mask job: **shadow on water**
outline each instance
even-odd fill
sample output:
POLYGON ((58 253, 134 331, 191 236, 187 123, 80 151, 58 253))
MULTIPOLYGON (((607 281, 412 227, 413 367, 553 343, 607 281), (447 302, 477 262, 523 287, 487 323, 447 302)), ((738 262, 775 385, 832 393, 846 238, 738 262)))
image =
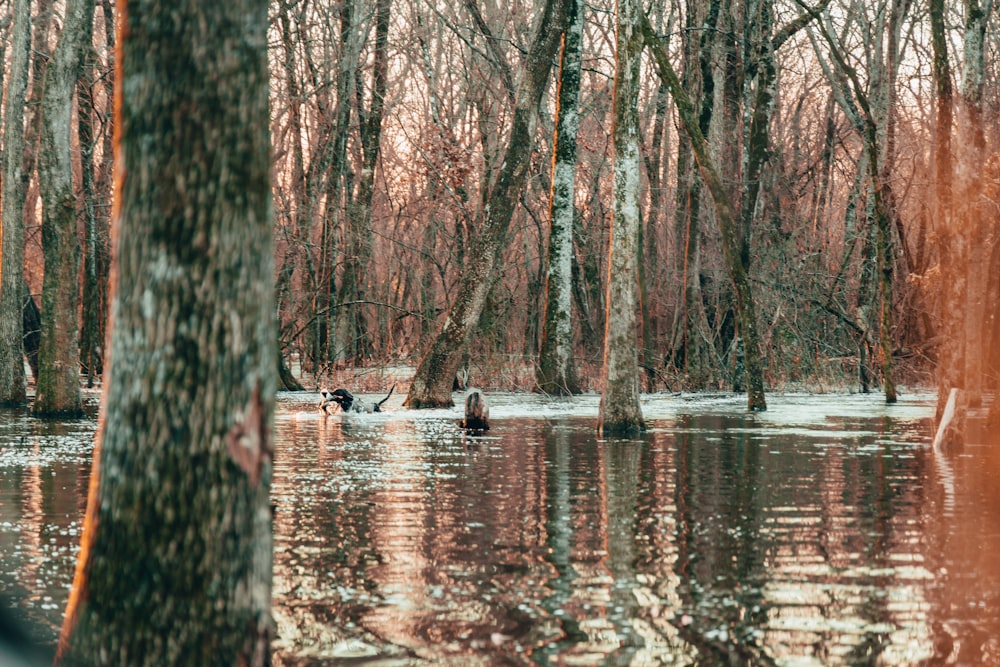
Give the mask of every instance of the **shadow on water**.
MULTIPOLYGON (((995 445, 971 445, 939 457, 929 448, 928 396, 887 408, 874 398, 853 396, 774 396, 767 414, 745 414, 740 397, 645 397, 644 412, 652 430, 634 440, 599 440, 595 433, 596 396, 559 401, 533 396, 494 396, 493 429, 483 436, 467 436, 456 427, 457 410, 410 412, 391 402, 385 414, 323 418, 294 396, 281 396, 276 424, 275 517, 275 664, 289 666, 333 664, 423 665, 647 665, 825 665, 1000 664, 1000 459, 995 445)), ((86 491, 93 422, 38 423, 13 413, 0 414, 0 594, 51 643, 66 599, 86 491)))

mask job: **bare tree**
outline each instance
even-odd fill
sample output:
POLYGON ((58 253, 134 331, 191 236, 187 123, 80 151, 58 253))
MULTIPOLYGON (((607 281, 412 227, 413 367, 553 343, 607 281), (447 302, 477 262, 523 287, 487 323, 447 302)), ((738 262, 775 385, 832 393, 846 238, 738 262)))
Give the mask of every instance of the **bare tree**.
POLYGON ((567 395, 581 392, 574 365, 572 314, 572 273, 574 205, 577 152, 577 134, 579 130, 579 95, 582 60, 581 54, 584 19, 584 5, 577 0, 570 1, 561 57, 551 195, 550 222, 543 329, 536 376, 536 389, 545 393, 567 395))
POLYGON ((0 241, 2 260, 0 274, 0 404, 11 406, 25 405, 26 401, 26 381, 24 369, 24 346, 22 336, 22 294, 24 251, 24 202, 27 177, 24 162, 24 114, 27 85, 31 28, 29 0, 15 0, 13 4, 13 19, 10 49, 11 62, 7 80, 7 91, 4 101, 4 138, 2 196, 2 235, 0 241))
POLYGON ((128 664, 266 665, 270 663, 271 609, 271 479, 273 403, 276 369, 270 210, 267 57, 267 3, 260 0, 221 2, 131 0, 119 20, 116 104, 116 242, 113 273, 117 276, 111 348, 80 555, 60 642, 59 662, 69 665, 128 664))
POLYGON ((79 373, 78 304, 79 240, 77 234, 77 215, 71 156, 70 131, 74 94, 82 69, 83 58, 91 42, 94 0, 68 0, 60 39, 46 70, 42 109, 42 126, 38 165, 38 177, 43 200, 42 230, 45 265, 42 304, 42 323, 37 391, 32 410, 38 416, 82 416, 79 373))
POLYGON ((616 18, 616 56, 613 119, 614 163, 614 204, 608 256, 607 301, 602 394, 598 418, 598 429, 602 434, 639 432, 645 428, 639 401, 637 342, 636 338, 639 241, 639 145, 638 110, 639 76, 643 39, 640 23, 642 12, 639 0, 618 0, 616 18))

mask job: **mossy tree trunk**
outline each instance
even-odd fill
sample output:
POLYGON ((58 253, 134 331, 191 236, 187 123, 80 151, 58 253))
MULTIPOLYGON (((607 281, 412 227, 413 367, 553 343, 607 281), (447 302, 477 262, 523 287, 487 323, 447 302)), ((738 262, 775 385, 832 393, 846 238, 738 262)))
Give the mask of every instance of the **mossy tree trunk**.
POLYGON ((580 0, 571 0, 563 41, 558 94, 558 113, 553 163, 550 216, 550 227, 542 336, 536 378, 536 390, 550 394, 569 395, 581 392, 573 358, 572 289, 573 228, 577 148, 577 135, 579 128, 579 100, 582 59, 581 55, 584 7, 580 0))
POLYGON ((20 406, 26 404, 26 379, 24 369, 24 348, 22 334, 22 294, 24 251, 24 205, 27 176, 23 159, 24 143, 24 117, 28 75, 31 24, 29 0, 15 0, 13 4, 13 21, 10 45, 11 57, 7 81, 7 93, 4 99, 4 140, 2 194, 2 234, 0 238, 0 250, 2 257, 0 268, 0 406, 20 406))
POLYGON ((117 45, 113 313, 110 354, 80 554, 60 642, 59 663, 69 665, 270 665, 272 524, 269 496, 276 369, 271 228, 267 52, 268 4, 262 0, 232 0, 224 2, 133 0, 120 5, 117 45))
POLYGON ((35 401, 32 410, 36 416, 57 416, 74 417, 82 415, 79 366, 78 319, 79 296, 78 285, 80 246, 77 230, 76 194, 74 190, 70 135, 74 91, 81 74, 83 59, 91 41, 94 4, 91 0, 68 0, 59 41, 45 72, 39 154, 37 168, 42 201, 42 237, 45 266, 42 300, 42 325, 39 355, 39 374, 35 401))
POLYGON ((480 226, 471 245, 455 298, 440 330, 418 365, 405 404, 413 409, 452 406, 451 388, 470 334, 478 322, 496 274, 496 268, 507 242, 507 232, 530 165, 538 106, 561 40, 569 0, 546 0, 515 96, 516 100, 506 152, 494 186, 490 191, 479 214, 480 226))
POLYGON ((639 19, 642 11, 639 0, 617 0, 616 58, 613 105, 614 176, 613 181, 614 208, 609 243, 604 360, 602 375, 603 386, 598 419, 598 430, 603 434, 623 434, 639 432, 645 429, 639 398, 639 378, 637 332, 639 233, 639 136, 638 117, 639 73, 643 40, 639 19))

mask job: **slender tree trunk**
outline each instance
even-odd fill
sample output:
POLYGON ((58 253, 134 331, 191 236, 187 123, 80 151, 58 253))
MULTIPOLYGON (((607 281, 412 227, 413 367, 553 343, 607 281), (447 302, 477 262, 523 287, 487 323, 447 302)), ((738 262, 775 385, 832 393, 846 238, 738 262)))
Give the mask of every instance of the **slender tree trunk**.
MULTIPOLYGON (((748 371, 748 381, 756 374, 749 370, 753 367, 761 367, 759 342, 752 289, 743 263, 740 258, 740 250, 736 215, 728 193, 708 151, 706 140, 699 127, 694 111, 694 107, 684 91, 670 62, 665 49, 646 18, 643 14, 640 19, 645 42, 652 52, 661 78, 669 87, 674 98, 685 130, 692 142, 693 150, 698 162, 700 172, 712 196, 719 222, 723 253, 736 294, 736 307, 745 348, 745 361, 748 371)), ((748 384, 748 409, 756 411, 766 410, 766 401, 762 381, 758 384, 748 384)))
POLYGON ((948 57, 944 0, 930 0, 929 10, 933 53, 932 70, 935 85, 934 170, 934 219, 940 241, 941 263, 945 278, 942 282, 942 303, 946 305, 940 311, 944 338, 938 361, 938 397, 936 414, 939 421, 952 387, 965 387, 961 379, 964 369, 961 323, 964 310, 952 300, 965 298, 953 292, 965 282, 956 280, 955 270, 964 270, 962 239, 952 229, 951 186, 953 177, 951 143, 954 103, 951 70, 948 57))
MULTIPOLYGON (((341 50, 337 76, 337 93, 332 161, 327 191, 327 213, 325 221, 329 228, 323 248, 330 260, 326 299, 335 299, 340 303, 357 301, 358 287, 356 282, 358 255, 358 232, 348 214, 352 207, 353 190, 349 170, 347 147, 350 131, 355 75, 366 30, 361 30, 358 0, 344 0, 341 5, 340 22, 341 50), (339 226, 343 228, 343 270, 340 276, 340 289, 336 288, 334 257, 339 226)), ((324 358, 341 364, 350 357, 356 341, 356 332, 348 316, 354 309, 333 307, 324 319, 332 336, 324 358)))
POLYGON ((84 260, 82 306, 82 320, 80 334, 80 362, 86 374, 88 388, 92 388, 101 372, 100 350, 102 338, 102 329, 100 317, 101 296, 98 275, 99 250, 96 178, 95 149, 96 111, 90 76, 80 79, 78 86, 78 136, 80 147, 83 216, 84 220, 84 260))
POLYGON ((416 408, 452 406, 451 387, 470 333, 478 322, 496 273, 496 267, 507 242, 507 232, 529 167, 534 141, 534 129, 538 105, 561 39, 567 13, 568 0, 547 0, 527 57, 516 96, 516 103, 508 145, 500 171, 481 211, 482 223, 473 244, 452 305, 442 327, 428 351, 420 361, 406 400, 406 405, 416 408))
MULTIPOLYGON (((967 292, 964 307, 960 309, 964 315, 965 359, 964 379, 968 406, 976 407, 982 404, 983 376, 986 347, 983 332, 988 310, 985 302, 989 265, 988 255, 984 251, 992 234, 992 224, 986 221, 995 214, 995 207, 990 205, 985 212, 978 195, 966 197, 967 212, 961 222, 968 254, 964 267, 968 273, 966 280, 967 292)), ((986 46, 985 32, 988 19, 987 8, 992 5, 992 0, 964 0, 965 22, 963 33, 963 49, 962 78, 960 88, 960 131, 962 188, 964 192, 973 193, 978 189, 985 158, 986 143, 983 120, 983 101, 985 76, 984 57, 986 46)))
POLYGON ((116 108, 116 193, 115 304, 110 357, 80 554, 60 643, 58 662, 69 665, 270 665, 271 607, 271 513, 269 498, 276 363, 270 214, 267 53, 268 4, 260 0, 232 0, 227 3, 130 1, 119 18, 116 108))
MULTIPOLYGON (((367 287, 363 277, 369 273, 372 250, 372 230, 371 226, 375 176, 381 141, 384 102, 387 86, 388 52, 388 37, 392 0, 376 0, 375 45, 373 54, 372 95, 369 112, 362 114, 359 98, 359 115, 362 119, 361 126, 362 164, 357 196, 352 200, 348 216, 350 247, 345 259, 338 300, 342 304, 364 301, 367 287)), ((337 310, 337 360, 358 360, 371 351, 372 341, 363 313, 363 305, 340 306, 337 310)))
POLYGON ((77 234, 76 196, 73 188, 70 133, 74 91, 81 74, 84 55, 91 42, 94 4, 92 0, 67 0, 62 32, 45 74, 45 88, 42 101, 42 121, 38 165, 38 174, 43 203, 42 230, 45 270, 42 301, 42 330, 39 354, 39 375, 33 413, 38 416, 82 416, 79 372, 78 303, 79 240, 77 234))
POLYGON ((3 261, 0 267, 0 406, 20 406, 26 404, 26 381, 24 369, 24 351, 22 335, 22 293, 24 254, 24 202, 28 176, 24 163, 24 116, 27 85, 31 28, 29 0, 14 0, 11 45, 11 59, 4 102, 4 139, 2 197, 2 233, 0 240, 3 261))
POLYGON ((558 112, 553 161, 549 242, 545 290, 544 322, 536 378, 536 391, 552 394, 567 395, 580 393, 573 357, 572 282, 573 230, 577 149, 577 134, 579 130, 579 98, 582 61, 581 52, 584 17, 584 5, 578 0, 571 0, 563 40, 558 98, 558 112))
MULTIPOLYGON (((702 289, 703 191, 703 182, 694 166, 697 162, 689 137, 682 132, 679 142, 678 157, 678 181, 676 237, 680 246, 676 254, 679 261, 677 271, 681 277, 679 306, 675 316, 671 348, 675 367, 683 372, 689 386, 704 388, 712 383, 716 354, 710 336, 702 289)), ((688 10, 687 29, 684 36, 685 52, 683 89, 690 100, 697 105, 697 122, 703 136, 708 136, 715 107, 715 60, 721 2, 717 0, 691 3, 688 10)))
POLYGON ((640 432, 645 429, 639 398, 637 331, 637 264, 639 256, 639 146, 638 123, 639 72, 643 39, 639 21, 642 10, 639 0, 617 0, 616 61, 614 85, 613 123, 614 163, 614 208, 609 243, 604 360, 602 376, 603 386, 598 419, 598 430, 603 434, 640 432))
POLYGON ((668 161, 664 159, 667 141, 668 91, 662 82, 657 88, 653 125, 650 141, 649 154, 645 161, 649 190, 649 207, 641 234, 640 293, 642 320, 643 351, 641 363, 645 371, 648 392, 655 389, 659 335, 659 308, 654 309, 652 295, 660 293, 659 285, 662 273, 660 269, 659 232, 663 210, 663 191, 668 181, 666 172, 668 161))

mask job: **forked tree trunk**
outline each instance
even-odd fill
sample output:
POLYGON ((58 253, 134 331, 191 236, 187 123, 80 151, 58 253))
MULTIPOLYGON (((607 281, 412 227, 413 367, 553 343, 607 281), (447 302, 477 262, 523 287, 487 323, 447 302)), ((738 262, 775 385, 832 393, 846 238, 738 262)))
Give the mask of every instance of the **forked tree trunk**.
POLYGON ((640 432, 645 429, 639 398, 638 355, 636 338, 639 241, 639 146, 638 123, 639 72, 643 40, 639 19, 642 10, 639 0, 617 0, 616 58, 613 109, 614 177, 613 189, 614 203, 609 245, 604 360, 602 376, 603 386, 598 419, 598 430, 603 434, 640 432))
POLYGON ((91 42, 94 2, 90 0, 68 0, 61 34, 53 56, 45 71, 45 88, 42 100, 42 122, 38 163, 39 186, 43 198, 42 236, 45 265, 42 300, 42 323, 37 390, 32 412, 37 416, 77 417, 83 415, 80 388, 78 328, 78 281, 80 246, 77 231, 76 195, 73 184, 70 132, 74 92, 82 70, 83 57, 91 42))
POLYGON ((507 232, 529 167, 534 141, 535 119, 539 102, 561 39, 569 0, 546 0, 538 28, 528 53, 517 94, 510 136, 500 172, 481 212, 481 225, 473 242, 454 300, 441 329, 417 367, 405 404, 413 408, 452 406, 451 390, 469 335, 478 322, 496 273, 496 268, 507 241, 507 232))
POLYGON ((581 54, 584 5, 578 0, 571 0, 563 40, 558 97, 558 113, 553 163, 550 217, 550 227, 543 326, 535 389, 548 394, 569 395, 581 392, 573 359, 572 289, 573 228, 577 150, 577 135, 579 128, 579 98, 582 61, 581 54))
POLYGON ((0 238, 0 252, 2 259, 0 270, 0 406, 20 406, 26 403, 26 381, 24 369, 24 351, 22 335, 22 293, 24 250, 24 204, 27 176, 23 160, 25 103, 28 78, 29 49, 31 29, 29 0, 15 0, 13 4, 13 17, 10 66, 7 81, 7 93, 4 99, 4 140, 2 194, 2 234, 0 238))
POLYGON ((115 301, 110 354, 80 554, 60 643, 58 662, 69 665, 270 665, 272 540, 269 495, 276 367, 270 210, 267 53, 268 3, 261 0, 231 0, 224 2, 130 0, 119 16, 116 92, 115 301))

